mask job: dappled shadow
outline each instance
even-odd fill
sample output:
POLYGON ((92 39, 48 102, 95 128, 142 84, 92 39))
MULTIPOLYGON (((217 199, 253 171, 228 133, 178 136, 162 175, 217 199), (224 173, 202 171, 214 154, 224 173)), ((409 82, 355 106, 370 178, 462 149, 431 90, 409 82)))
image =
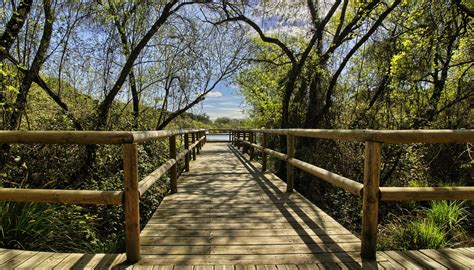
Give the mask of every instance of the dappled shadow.
POLYGON ((227 144, 208 144, 201 152, 197 160, 191 164, 191 171, 184 174, 178 188, 178 193, 170 195, 158 209, 142 233, 142 252, 144 259, 139 263, 144 264, 154 263, 187 265, 194 264, 302 264, 315 263, 338 268, 337 263, 341 263, 350 268, 377 268, 381 265, 396 265, 395 260, 386 254, 378 256, 378 260, 361 260, 360 255, 360 240, 326 214, 320 209, 296 192, 290 194, 285 192, 286 184, 271 173, 261 173, 258 165, 251 162, 233 147, 227 144))
MULTIPOLYGON (((308 248, 313 254, 324 253, 330 253, 335 255, 341 262, 358 263, 352 257, 356 254, 349 254, 346 252, 360 252, 360 248, 348 251, 339 245, 332 234, 325 233, 329 228, 324 225, 323 221, 328 219, 327 214, 322 214, 320 209, 313 205, 312 210, 313 217, 308 216, 306 212, 296 203, 293 202, 291 198, 294 194, 284 192, 269 179, 242 154, 232 146, 229 146, 230 151, 232 151, 242 164, 247 168, 266 195, 277 202, 283 202, 274 204, 275 208, 279 210, 286 219, 286 222, 297 232, 300 239, 308 248), (324 239, 323 243, 317 243, 305 229, 308 229, 316 234, 322 240, 324 239), (303 225, 294 215, 298 216, 304 223, 303 225), (288 209, 293 210, 293 215, 288 209), (317 221, 321 222, 322 224, 315 223, 317 221), (314 220, 315 216, 318 219, 314 220), (303 227, 305 224, 307 228, 303 227)), ((376 261, 363 261, 364 264, 370 264, 376 266, 376 261)))

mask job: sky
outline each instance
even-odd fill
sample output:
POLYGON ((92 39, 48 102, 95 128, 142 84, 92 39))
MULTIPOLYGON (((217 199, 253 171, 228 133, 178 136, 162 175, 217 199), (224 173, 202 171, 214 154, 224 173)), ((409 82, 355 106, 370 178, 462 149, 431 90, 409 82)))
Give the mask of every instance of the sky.
POLYGON ((239 91, 235 85, 229 85, 222 83, 217 85, 216 89, 210 92, 202 103, 202 106, 198 106, 197 110, 193 112, 198 113, 206 113, 212 121, 220 117, 224 117, 236 119, 241 119, 246 117, 244 110, 244 100, 239 91))

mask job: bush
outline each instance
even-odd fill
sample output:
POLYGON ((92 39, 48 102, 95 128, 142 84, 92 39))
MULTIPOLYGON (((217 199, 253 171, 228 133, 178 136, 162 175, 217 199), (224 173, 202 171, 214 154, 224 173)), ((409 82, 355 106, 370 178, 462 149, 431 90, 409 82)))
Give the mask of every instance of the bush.
POLYGON ((83 213, 81 206, 73 206, 26 203, 2 202, 0 206, 0 246, 6 248, 63 252, 95 252, 103 250, 108 244, 97 237, 94 228, 94 220, 97 218, 93 215, 83 213))

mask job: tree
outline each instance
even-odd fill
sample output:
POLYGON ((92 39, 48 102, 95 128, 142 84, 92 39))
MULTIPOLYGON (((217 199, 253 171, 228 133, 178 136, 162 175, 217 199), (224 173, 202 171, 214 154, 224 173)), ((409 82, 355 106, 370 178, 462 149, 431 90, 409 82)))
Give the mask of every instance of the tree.
MULTIPOLYGON (((281 120, 281 128, 289 127, 289 115, 290 101, 296 90, 297 83, 306 65, 313 70, 310 83, 307 85, 309 93, 304 127, 309 128, 318 127, 332 106, 332 100, 337 81, 345 66, 358 49, 365 43, 378 28, 389 14, 400 4, 400 0, 393 1, 390 5, 377 0, 361 3, 351 3, 345 0, 340 7, 342 1, 336 1, 323 12, 325 6, 322 2, 309 0, 301 8, 303 12, 303 17, 311 26, 306 32, 310 37, 304 46, 296 48, 302 50, 295 50, 283 41, 284 35, 280 38, 276 36, 270 36, 263 31, 261 26, 256 23, 251 17, 256 15, 264 18, 263 14, 256 14, 251 11, 264 4, 235 5, 223 0, 219 9, 220 19, 214 23, 219 24, 230 22, 241 22, 255 30, 262 41, 279 47, 290 63, 290 67, 284 81, 284 89, 282 97, 281 120), (328 68, 328 63, 339 61, 334 73, 326 83, 323 74, 328 68), (362 26, 370 24, 372 15, 376 18, 366 32, 359 36, 359 40, 354 41, 362 26), (329 28, 330 22, 335 22, 336 28, 333 32, 329 28), (345 43, 349 46, 345 53, 341 48, 345 43), (335 15, 339 8, 340 12, 337 19, 335 15), (315 104, 321 104, 320 108, 315 108, 315 104), (337 53, 343 53, 342 57, 337 53), (313 59, 310 64, 309 59, 313 59), (323 100, 319 100, 322 96, 323 100)), ((290 16, 294 16, 294 12, 290 15, 272 14, 272 20, 279 19, 283 21, 290 16)), ((275 10, 275 6, 267 3, 265 10, 275 10)), ((275 5, 279 8, 286 8, 287 6, 275 5)), ((301 15, 297 18, 291 18, 295 20, 301 20, 301 15)))

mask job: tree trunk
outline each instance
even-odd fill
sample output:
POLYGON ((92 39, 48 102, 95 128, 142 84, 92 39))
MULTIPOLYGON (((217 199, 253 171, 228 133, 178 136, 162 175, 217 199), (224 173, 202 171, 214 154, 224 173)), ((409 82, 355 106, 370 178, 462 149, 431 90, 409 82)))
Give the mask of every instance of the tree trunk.
POLYGON ((51 0, 45 0, 43 6, 45 15, 44 22, 44 27, 43 32, 39 46, 34 59, 31 66, 29 70, 25 72, 20 88, 15 101, 14 110, 10 116, 9 125, 9 130, 15 130, 19 128, 20 124, 21 117, 25 109, 29 90, 35 78, 36 74, 39 74, 43 61, 49 47, 50 42, 52 34, 54 18, 51 9, 51 0))

